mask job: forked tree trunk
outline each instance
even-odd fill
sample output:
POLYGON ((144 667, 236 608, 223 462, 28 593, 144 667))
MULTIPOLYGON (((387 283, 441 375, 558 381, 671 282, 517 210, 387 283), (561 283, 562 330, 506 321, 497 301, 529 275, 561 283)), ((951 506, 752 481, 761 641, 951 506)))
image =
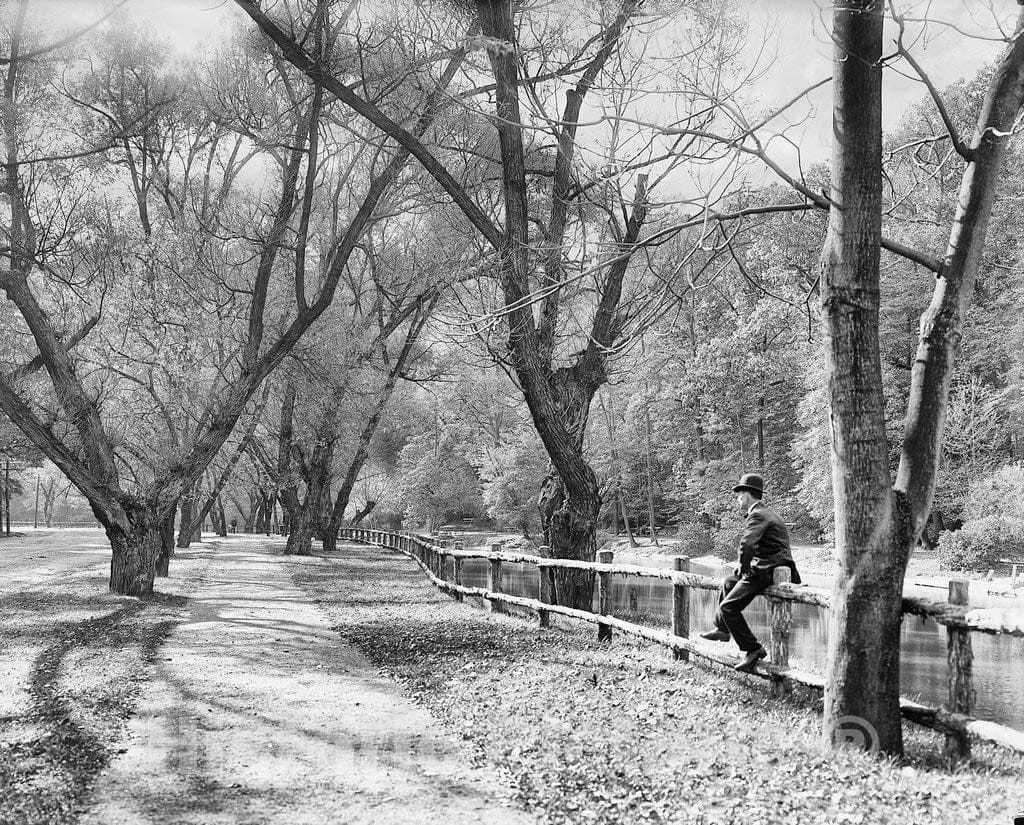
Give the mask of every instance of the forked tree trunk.
POLYGON ((367 500, 362 508, 354 514, 350 522, 352 526, 358 526, 373 510, 377 503, 375 500, 367 500))
POLYGON ((894 486, 889 490, 888 451, 883 422, 877 326, 881 188, 880 64, 882 29, 882 0, 844 0, 835 9, 835 134, 829 231, 822 263, 823 300, 833 432, 833 471, 839 563, 830 621, 823 732, 829 744, 851 743, 893 754, 903 752, 899 706, 899 633, 902 586, 907 561, 926 524, 933 503, 950 383, 1009 138, 1014 133, 1024 102, 1024 9, 1019 13, 1015 31, 992 77, 969 147, 958 139, 954 144, 966 162, 947 251, 938 269, 931 303, 921 320, 920 341, 913 367, 900 463, 894 486))

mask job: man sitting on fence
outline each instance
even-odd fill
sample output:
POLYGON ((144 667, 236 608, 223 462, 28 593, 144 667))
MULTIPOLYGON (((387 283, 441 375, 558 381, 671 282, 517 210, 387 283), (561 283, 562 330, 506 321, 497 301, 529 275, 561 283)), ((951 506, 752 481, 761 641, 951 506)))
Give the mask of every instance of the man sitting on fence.
POLYGON ((754 598, 773 583, 774 568, 785 565, 791 569, 793 583, 800 584, 800 578, 791 554, 788 532, 779 515, 762 504, 763 490, 763 478, 755 474, 745 474, 734 488, 739 506, 745 515, 745 530, 740 544, 738 563, 732 574, 725 579, 721 589, 719 605, 715 615, 716 629, 700 634, 703 638, 715 641, 734 639, 745 656, 734 668, 740 671, 751 672, 759 661, 768 655, 751 630, 741 613, 754 598))

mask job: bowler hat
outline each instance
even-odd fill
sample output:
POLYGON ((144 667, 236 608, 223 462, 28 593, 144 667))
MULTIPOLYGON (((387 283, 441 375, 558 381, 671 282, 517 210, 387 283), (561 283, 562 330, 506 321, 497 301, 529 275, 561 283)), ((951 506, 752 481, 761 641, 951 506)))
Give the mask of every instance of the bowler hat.
POLYGON ((761 476, 753 473, 749 473, 743 475, 737 485, 733 487, 733 492, 739 492, 743 490, 749 490, 763 495, 763 488, 764 484, 761 476))

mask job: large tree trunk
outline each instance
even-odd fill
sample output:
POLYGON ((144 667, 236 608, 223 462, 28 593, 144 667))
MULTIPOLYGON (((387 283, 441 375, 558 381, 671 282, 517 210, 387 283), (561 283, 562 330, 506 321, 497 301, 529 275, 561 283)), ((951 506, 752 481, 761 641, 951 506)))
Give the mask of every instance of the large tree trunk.
POLYGON ((316 521, 308 517, 301 506, 296 513, 290 513, 288 536, 284 553, 291 555, 312 555, 312 541, 316 528, 316 521))
POLYGON ((191 488, 180 499, 180 520, 176 543, 177 548, 187 548, 192 541, 201 541, 202 519, 195 520, 195 505, 196 501, 195 488, 191 488))
POLYGON ((225 510, 222 498, 218 495, 215 501, 214 513, 212 517, 215 525, 217 535, 222 538, 226 538, 228 534, 228 527, 225 510))
POLYGON ((121 501, 123 517, 113 521, 93 508, 99 520, 103 523, 112 551, 109 589, 115 594, 140 597, 152 594, 156 569, 156 561, 160 546, 159 520, 155 512, 139 502, 121 501))
POLYGON ((822 259, 822 302, 832 429, 832 468, 838 561, 829 620, 823 732, 829 746, 851 744, 895 754, 902 753, 902 732, 899 709, 899 642, 902 586, 906 557, 894 547, 901 525, 890 478, 879 345, 879 274, 881 231, 881 125, 883 0, 838 0, 834 13, 834 144, 832 166, 832 207, 822 259))
MULTIPOLYGON (((592 562, 596 556, 596 528, 601 502, 599 494, 588 497, 567 498, 564 482, 556 473, 551 473, 544 480, 538 502, 544 541, 552 557, 592 562)), ((555 574, 555 599, 558 604, 590 611, 593 603, 594 577, 590 572, 558 569, 555 574)))
POLYGON ((176 503, 160 521, 158 528, 158 547, 155 565, 155 572, 157 577, 167 577, 169 573, 169 560, 174 555, 175 539, 175 532, 174 528, 176 509, 176 503))
POLYGON ((329 414, 321 425, 318 439, 307 469, 305 498, 299 506, 297 493, 293 500, 293 508, 290 512, 291 526, 285 552, 289 554, 308 555, 312 554, 312 540, 315 534, 323 532, 322 519, 325 498, 328 494, 332 468, 335 439, 333 428, 336 418, 329 414))

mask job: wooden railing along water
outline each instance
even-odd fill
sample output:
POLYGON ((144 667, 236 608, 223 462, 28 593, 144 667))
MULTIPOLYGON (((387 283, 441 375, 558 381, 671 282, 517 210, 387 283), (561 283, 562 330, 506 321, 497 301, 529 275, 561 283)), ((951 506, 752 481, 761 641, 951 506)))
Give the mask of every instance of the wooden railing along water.
MULTIPOLYGON (((486 549, 467 549, 450 540, 361 528, 342 528, 338 538, 397 550, 413 558, 437 587, 460 601, 467 596, 482 598, 491 612, 501 612, 504 604, 535 612, 541 627, 548 627, 551 613, 598 625, 598 639, 611 640, 613 629, 669 648, 676 659, 685 660, 691 654, 730 667, 736 660, 713 645, 689 637, 689 598, 691 588, 718 591, 723 580, 690 572, 688 557, 674 556, 673 569, 614 564, 612 551, 600 551, 598 562, 586 562, 502 551, 499 542, 486 549), (617 575, 669 580, 673 589, 671 629, 666 631, 611 616, 611 579, 617 575), (554 574, 557 569, 590 570, 597 580, 599 609, 596 613, 556 604, 554 574), (540 575, 540 599, 533 599, 502 592, 502 564, 521 563, 536 565, 540 575), (468 558, 488 561, 486 587, 471 587, 463 585, 462 564, 468 558)), ((901 697, 901 713, 906 719, 946 734, 946 755, 953 760, 969 757, 971 736, 1024 753, 1024 732, 971 716, 973 702, 971 633, 977 632, 1024 637, 1024 623, 1008 620, 1003 612, 970 610, 967 605, 967 581, 950 581, 948 602, 909 597, 903 599, 903 613, 930 618, 946 628, 949 699, 946 707, 930 707, 901 697)), ((792 690, 793 683, 823 690, 824 678, 819 674, 789 666, 789 641, 792 602, 830 608, 830 594, 820 589, 790 583, 789 568, 776 568, 774 585, 763 593, 768 602, 770 626, 769 662, 759 662, 752 674, 770 680, 772 696, 783 696, 792 690)))

